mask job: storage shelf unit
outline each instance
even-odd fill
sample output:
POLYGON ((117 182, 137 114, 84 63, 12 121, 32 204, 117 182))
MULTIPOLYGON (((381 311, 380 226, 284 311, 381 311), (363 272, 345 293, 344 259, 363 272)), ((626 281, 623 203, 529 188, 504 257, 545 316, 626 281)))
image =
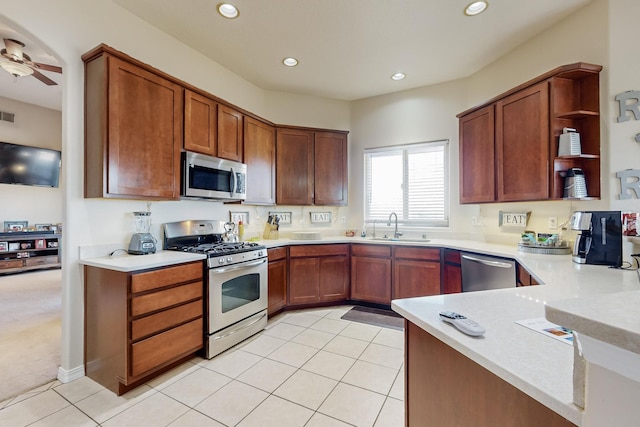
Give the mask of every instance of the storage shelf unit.
POLYGON ((51 268, 59 268, 61 265, 61 234, 57 234, 53 232, 40 231, 38 232, 12 232, 0 233, 0 274, 17 273, 29 270, 51 268))

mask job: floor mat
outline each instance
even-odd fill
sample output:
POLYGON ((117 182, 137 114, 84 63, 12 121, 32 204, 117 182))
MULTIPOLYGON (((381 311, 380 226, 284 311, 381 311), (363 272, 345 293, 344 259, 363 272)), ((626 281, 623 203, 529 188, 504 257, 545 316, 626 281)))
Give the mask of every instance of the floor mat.
POLYGON ((404 325, 404 319, 398 314, 393 311, 373 308, 356 306, 343 315, 341 319, 363 323, 377 326, 390 328, 400 330, 402 330, 404 325))

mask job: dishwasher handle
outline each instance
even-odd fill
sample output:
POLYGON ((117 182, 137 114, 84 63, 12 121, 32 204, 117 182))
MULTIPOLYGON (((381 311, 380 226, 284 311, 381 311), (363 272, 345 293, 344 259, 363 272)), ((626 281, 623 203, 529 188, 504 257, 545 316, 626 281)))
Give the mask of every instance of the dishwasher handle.
POLYGON ((513 267, 512 264, 505 262, 490 260, 483 259, 474 257, 466 254, 462 254, 462 258, 466 260, 479 263, 488 266, 500 268, 504 268, 508 269, 513 267))

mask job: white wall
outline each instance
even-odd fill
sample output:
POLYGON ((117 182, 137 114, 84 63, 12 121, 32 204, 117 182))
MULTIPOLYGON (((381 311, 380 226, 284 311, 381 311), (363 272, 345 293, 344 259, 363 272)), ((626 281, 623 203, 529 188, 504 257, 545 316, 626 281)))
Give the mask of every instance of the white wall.
MULTIPOLYGON (((61 112, 5 98, 0 97, 0 111, 9 112, 15 114, 15 121, 11 123, 4 121, 0 121, 0 141, 30 146, 60 150, 62 146, 62 129, 61 112)), ((59 188, 4 184, 0 184, 0 231, 4 221, 27 220, 30 226, 37 224, 56 224, 62 222, 63 214, 63 200, 64 174, 61 174, 59 188)))
MULTIPOLYGON (((535 37, 468 78, 438 85, 356 101, 352 108, 351 169, 350 187, 354 202, 351 207, 351 220, 355 225, 362 221, 363 179, 362 149, 366 148, 445 138, 451 140, 450 231, 467 234, 470 238, 516 244, 520 237, 520 231, 503 231, 498 226, 498 211, 532 211, 529 228, 539 232, 548 232, 548 217, 555 216, 561 224, 575 209, 594 209, 599 205, 608 206, 609 191, 605 190, 603 202, 573 203, 560 201, 529 203, 510 203, 471 205, 459 205, 458 125, 457 114, 496 96, 526 81, 561 65, 582 61, 604 65, 601 81, 604 95, 608 78, 608 12, 607 1, 595 1, 535 37), (483 226, 471 226, 471 216, 476 216, 483 226)), ((608 142, 607 125, 603 123, 602 140, 604 155, 603 175, 609 170, 607 163, 608 142)), ((603 187, 608 187, 608 176, 603 177, 603 187)), ((429 234, 434 235, 438 230, 431 230, 429 234)))

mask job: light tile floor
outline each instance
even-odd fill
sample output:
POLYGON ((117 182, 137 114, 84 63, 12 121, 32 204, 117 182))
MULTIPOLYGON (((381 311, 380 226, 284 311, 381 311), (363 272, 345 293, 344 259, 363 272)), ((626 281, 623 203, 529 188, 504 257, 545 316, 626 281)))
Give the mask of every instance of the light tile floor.
POLYGON ((7 401, 0 403, 0 427, 32 426, 36 427, 133 426, 160 426, 183 427, 199 426, 282 427, 385 426, 396 427, 404 425, 404 401, 403 333, 397 330, 342 320, 341 316, 351 307, 341 306, 332 308, 302 310, 284 313, 271 320, 264 331, 211 360, 196 358, 120 397, 86 377, 64 385, 57 381, 7 401))

